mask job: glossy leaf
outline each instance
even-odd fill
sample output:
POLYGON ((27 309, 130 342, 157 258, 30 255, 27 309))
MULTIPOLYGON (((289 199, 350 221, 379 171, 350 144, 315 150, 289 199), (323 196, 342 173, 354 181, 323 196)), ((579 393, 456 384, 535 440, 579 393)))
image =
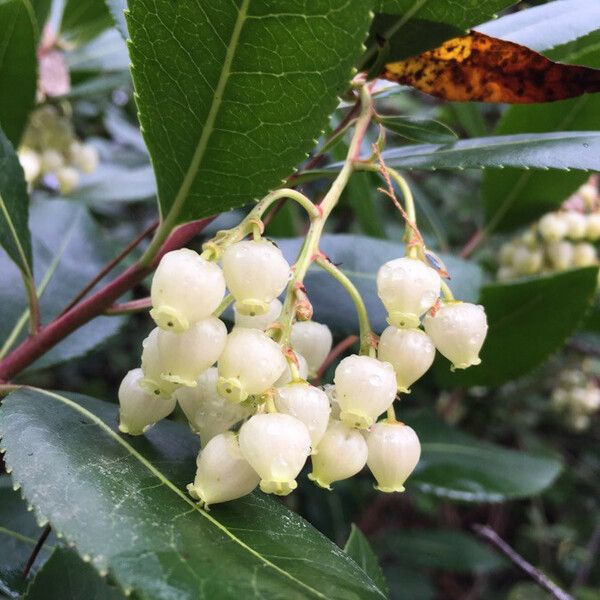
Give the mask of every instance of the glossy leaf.
MULTIPOLYGON (((47 322, 58 314, 82 287, 88 283, 115 254, 115 248, 91 217, 85 207, 66 201, 41 200, 33 203, 31 209, 31 226, 33 237, 33 251, 36 282, 41 299, 40 304, 43 322, 47 322)), ((6 342, 14 336, 12 347, 27 334, 27 316, 24 295, 17 271, 5 256, 0 256, 0 270, 3 284, 0 288, 0 354, 5 354, 11 345, 6 342)), ((41 357, 31 368, 43 368, 85 354, 116 333, 125 320, 121 317, 98 317, 73 333, 41 357)))
POLYGON ((208 1, 177 3, 166 0, 130 0, 128 17, 131 59, 141 125, 156 173, 159 200, 162 214, 171 224, 195 219, 250 202, 279 184, 305 156, 335 107, 338 95, 346 88, 368 26, 370 4, 356 0, 341 3, 331 0, 315 0, 300 7, 292 0, 254 2, 239 0, 223 5, 208 1))
POLYGON ((79 44, 88 42, 112 25, 112 18, 103 0, 66 0, 62 17, 61 28, 61 33, 70 41, 79 44))
POLYGON ((19 144, 30 111, 34 103, 37 83, 37 68, 36 49, 38 32, 33 10, 28 0, 4 0, 0 5, 0 127, 14 146, 19 144))
POLYGON ((489 36, 503 39, 523 45, 540 52, 571 41, 583 36, 600 28, 600 4, 595 0, 556 0, 507 15, 476 27, 476 30, 489 36))
POLYGON ((383 127, 391 131, 412 142, 419 143, 426 143, 441 144, 455 141, 457 136, 449 127, 438 121, 413 117, 399 116, 381 117, 380 122, 383 127))
POLYGON ((389 592, 385 577, 381 568, 378 560, 367 538, 355 524, 352 524, 350 535, 344 547, 344 551, 363 569, 376 584, 383 594, 387 595, 389 592))
POLYGON ((439 381, 448 386, 498 385, 527 373, 541 364, 552 354, 559 350, 566 340, 583 320, 586 313, 590 308, 596 291, 598 269, 594 266, 510 283, 494 284, 483 287, 480 302, 485 308, 490 328, 481 355, 481 365, 450 373, 448 361, 439 358, 434 365, 439 381))
POLYGON ((127 0, 105 0, 105 1, 112 16, 115 24, 119 32, 120 32, 124 39, 128 38, 127 26, 124 12, 127 8, 127 0))
POLYGON ((118 586, 143 598, 197 600, 200 589, 206 598, 237 599, 246 597, 337 600, 372 600, 385 598, 364 572, 342 551, 279 502, 257 492, 241 500, 213 507, 210 513, 203 511, 186 495, 184 486, 193 478, 198 438, 183 425, 162 421, 142 438, 125 437, 116 432, 116 406, 87 397, 24 388, 6 397, 0 410, 0 430, 7 466, 38 514, 47 516, 54 529, 75 545, 80 555, 90 555, 92 565, 100 571, 108 571, 118 586))
MULTIPOLYGON (((359 291, 366 305, 373 329, 379 334, 387 325, 387 314, 377 294, 376 285, 376 277, 379 267, 386 262, 403 255, 404 249, 401 243, 348 234, 330 234, 322 236, 320 248, 352 281, 359 291)), ((314 319, 340 331, 349 334, 358 332, 358 322, 353 303, 342 286, 329 275, 317 267, 312 267, 304 281, 315 312, 314 319)), ((479 288, 482 283, 482 273, 478 266, 449 255, 439 254, 452 276, 450 284, 457 298, 474 301, 479 296, 479 288)), ((294 262, 303 240, 301 238, 285 240, 275 240, 289 261, 294 262)), ((398 215, 399 224, 402 218, 398 215)))
POLYGON ((508 449, 476 439, 453 428, 425 413, 418 415, 405 415, 400 410, 399 415, 417 432, 422 446, 421 460, 406 485, 416 485, 425 492, 451 499, 472 502, 501 502, 509 499, 529 497, 538 494, 552 484, 561 471, 562 465, 558 456, 536 455, 519 450, 508 449))
POLYGON ((28 227, 28 210, 29 200, 23 170, 13 147, 0 128, 0 243, 6 252, 25 276, 31 277, 32 261, 32 255, 30 233, 28 227))
POLYGON ((65 548, 56 548, 49 559, 38 573, 24 595, 23 600, 56 600, 60 598, 71 600, 123 600, 127 597, 114 587, 110 586, 91 565, 83 561, 75 551, 65 548))
MULTIPOLYGON (((24 568, 42 531, 31 512, 27 510, 27 505, 21 498, 19 492, 13 490, 9 475, 0 476, 0 594, 5 594, 13 598, 24 592, 31 578, 23 579, 24 568)), ((33 565, 31 573, 33 575, 47 559, 51 551, 54 540, 52 539, 45 544, 33 565)))
POLYGON ((446 100, 459 101, 498 102, 519 104, 554 101, 578 96, 584 93, 600 91, 600 70, 579 66, 556 63, 526 47, 473 31, 467 35, 449 40, 439 47, 403 61, 386 64, 380 77, 416 88, 421 91, 446 100))

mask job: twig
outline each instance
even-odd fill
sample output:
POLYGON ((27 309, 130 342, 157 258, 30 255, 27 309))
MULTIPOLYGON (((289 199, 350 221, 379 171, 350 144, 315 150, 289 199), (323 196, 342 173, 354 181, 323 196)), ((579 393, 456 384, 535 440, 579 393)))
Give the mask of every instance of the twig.
POLYGON ((600 550, 600 522, 596 527, 586 548, 586 558, 577 572, 570 591, 574 593, 576 589, 584 585, 585 585, 595 561, 596 556, 600 550))
POLYGON ((81 300, 116 266, 134 249, 139 245, 143 239, 152 233, 158 226, 160 220, 156 220, 127 245, 120 253, 105 265, 96 275, 73 299, 63 310, 61 315, 65 314, 81 300))
POLYGON ((484 238, 485 234, 484 230, 478 229, 473 235, 463 248, 459 254, 460 258, 468 258, 475 250, 479 245, 484 238))
POLYGON ((105 310, 105 314, 110 315, 119 315, 133 313, 142 311, 152 306, 152 302, 150 297, 142 298, 127 302, 114 304, 105 310))
POLYGON ((359 337, 355 335, 349 335, 335 346, 330 352, 317 372, 316 376, 312 380, 312 385, 319 385, 322 378, 328 367, 341 355, 349 348, 358 342, 359 337))
POLYGON ((477 535, 497 549, 537 583, 541 587, 551 594, 557 600, 574 600, 572 596, 560 588, 544 574, 523 558, 492 529, 485 525, 473 524, 472 528, 477 535))
POLYGON ((22 576, 23 579, 26 579, 37 557, 49 535, 51 530, 51 525, 46 525, 43 530, 34 547, 31 554, 28 559, 23 571, 22 576))

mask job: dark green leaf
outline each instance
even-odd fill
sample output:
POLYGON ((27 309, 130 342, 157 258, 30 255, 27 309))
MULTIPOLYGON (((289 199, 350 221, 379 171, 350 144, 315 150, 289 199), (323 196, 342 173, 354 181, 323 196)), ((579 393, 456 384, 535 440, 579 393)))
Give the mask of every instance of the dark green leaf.
POLYGON ((380 123, 387 129, 397 134, 410 141, 418 143, 426 143, 441 144, 455 141, 457 136, 449 127, 438 121, 413 117, 396 116, 390 117, 382 117, 380 123))
POLYGON ((34 103, 37 83, 37 66, 36 49, 38 32, 33 10, 28 0, 4 0, 0 6, 0 126, 13 145, 19 144, 30 111, 34 103))
POLYGON ((61 23, 61 34, 70 41, 77 44, 82 44, 88 42, 112 25, 113 21, 104 0, 66 0, 61 23))
POLYGON ((373 544, 381 556, 389 557, 403 566, 415 568, 430 568, 459 573, 484 573, 496 570, 506 565, 505 561, 496 553, 470 535, 460 531, 439 529, 435 530, 424 529, 412 530, 403 529, 386 532, 373 540, 373 544))
MULTIPOLYGON (((12 489, 12 483, 8 475, 0 476, 0 592, 12 597, 18 595, 24 591, 29 581, 22 576, 25 566, 42 531, 31 512, 27 510, 27 506, 18 493, 12 489)), ((42 565, 49 555, 54 540, 50 540, 42 549, 32 568, 32 575, 42 565)))
MULTIPOLYGON (((47 322, 58 314, 82 287, 88 283, 115 253, 114 246, 90 216, 86 208, 73 202, 42 200, 33 203, 31 209, 31 226, 33 237, 33 250, 36 281, 41 298, 40 303, 43 322, 47 322)), ((18 272, 5 256, 0 256, 0 270, 3 284, 0 288, 0 304, 2 315, 0 322, 0 356, 8 350, 7 340, 14 334, 14 342, 24 338, 27 332, 27 312, 18 272)), ((76 331, 48 352, 34 364, 32 368, 43 368, 85 354, 116 333, 124 321, 122 317, 99 317, 76 331)))
POLYGON ((23 600, 124 600, 125 596, 105 581, 90 564, 85 562, 72 550, 58 547, 38 573, 28 589, 23 600))
POLYGON ((438 597, 429 577, 413 568, 407 568, 394 564, 389 563, 383 568, 387 579, 390 585, 391 593, 391 600, 434 600, 438 597))
POLYGON ((124 12, 127 8, 127 0, 105 0, 105 1, 112 16, 115 24, 124 39, 128 38, 127 26, 124 12))
POLYGON ((535 455, 520 451, 506 449, 477 439, 450 427, 438 419, 426 414, 415 416, 401 414, 402 418, 415 429, 420 439, 422 448, 421 459, 417 468, 409 480, 409 484, 416 485, 424 491, 442 497, 471 502, 500 502, 513 498, 523 498, 538 494, 552 484, 563 468, 559 457, 543 455, 535 455))
POLYGON ((38 26, 38 30, 42 30, 49 16, 52 5, 52 0, 31 0, 31 4, 33 8, 38 26))
POLYGON ((278 185, 307 154, 336 105, 337 97, 347 86, 368 26, 370 3, 352 0, 341 4, 333 0, 314 0, 300 6, 292 0, 253 2, 242 0, 226 3, 131 0, 127 18, 131 38, 130 51, 141 124, 155 170, 161 211, 170 224, 194 219, 248 203, 278 185))
POLYGON ((474 29, 490 36, 508 40, 528 47, 539 52, 561 45, 583 36, 600 28, 600 4, 595 0, 556 0, 502 17, 479 26, 474 29))
MULTIPOLYGON (((376 277, 379 267, 386 262, 403 255, 404 249, 402 243, 383 240, 378 240, 364 236, 341 234, 323 235, 320 248, 350 278, 361 294, 365 302, 373 328, 376 332, 380 332, 387 327, 387 314, 377 294, 376 285, 376 277)), ((356 333, 358 329, 358 322, 353 304, 343 287, 329 275, 317 267, 312 267, 305 280, 307 290, 315 311, 315 320, 326 323, 335 329, 347 333, 356 333)), ((479 296, 479 289, 482 283, 482 273, 477 265, 448 255, 440 255, 452 277, 451 286, 457 298, 474 301, 479 296)), ((299 238, 288 240, 276 240, 289 262, 294 262, 303 240, 299 238)), ((401 218, 399 214, 397 219, 401 224, 401 218)))
POLYGON ((29 200, 23 171, 13 147, 0 128, 0 243, 10 257, 25 276, 31 277, 32 261, 32 255, 30 233, 28 227, 28 210, 29 200))
POLYGON ((449 386, 498 385, 527 373, 541 364, 552 354, 556 352, 582 321, 591 304, 596 291, 598 269, 594 266, 510 283, 494 284, 483 287, 480 302, 485 308, 490 328, 481 355, 482 363, 478 366, 450 373, 448 361, 441 358, 435 362, 436 375, 441 383, 449 386))
POLYGON ((195 600, 200 596, 222 600, 256 597, 268 599, 376 600, 385 598, 364 572, 341 550, 280 503, 257 492, 241 500, 213 507, 210 513, 203 511, 186 495, 184 486, 193 478, 198 441, 186 426, 167 421, 159 423, 143 438, 125 437, 116 432, 116 406, 90 398, 24 388, 6 397, 0 410, 0 430, 7 465, 39 515, 46 515, 54 529, 75 545, 80 555, 89 555, 94 568, 108 572, 119 587, 151 600, 195 600))
POLYGON ((344 550, 369 576, 376 584, 383 594, 387 596, 389 592, 385 577, 374 552, 368 540, 359 528, 352 523, 350 535, 345 545, 344 550))

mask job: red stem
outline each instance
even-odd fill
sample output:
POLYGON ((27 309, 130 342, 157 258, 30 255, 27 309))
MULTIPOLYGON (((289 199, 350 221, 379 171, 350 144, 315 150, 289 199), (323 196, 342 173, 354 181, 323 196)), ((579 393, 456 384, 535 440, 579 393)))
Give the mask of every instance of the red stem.
POLYGON ((151 307, 152 302, 150 297, 144 297, 144 298, 122 303, 117 303, 110 306, 104 313, 108 315, 116 315, 132 313, 141 311, 151 307))
POLYGON ((200 220, 185 224, 173 230, 150 265, 143 267, 137 263, 127 269, 112 281, 85 300, 81 302, 39 330, 37 334, 27 338, 0 363, 0 380, 6 381, 15 376, 75 330, 102 313, 126 292, 152 272, 161 257, 167 252, 181 247, 206 227, 215 217, 200 220))
POLYGON ((459 256, 464 259, 469 257, 478 246, 482 240, 484 236, 484 230, 478 229, 467 243, 460 252, 459 256))
POLYGON ((319 384, 328 367, 343 353, 359 341, 359 337, 355 335, 349 335, 337 344, 331 351, 319 369, 316 375, 311 382, 315 386, 319 384))

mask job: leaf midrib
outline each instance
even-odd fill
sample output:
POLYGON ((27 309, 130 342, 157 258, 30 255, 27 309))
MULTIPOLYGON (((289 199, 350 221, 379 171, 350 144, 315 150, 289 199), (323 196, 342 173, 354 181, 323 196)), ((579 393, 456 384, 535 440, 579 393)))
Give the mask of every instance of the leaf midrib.
POLYGON ((322 600, 328 600, 326 596, 278 566, 240 539, 226 527, 202 509, 188 497, 160 471, 149 461, 110 428, 102 419, 67 397, 44 389, 29 387, 33 391, 53 398, 86 417, 107 434, 115 441, 127 450, 130 455, 137 460, 146 468, 164 485, 178 496, 233 541, 265 565, 322 600))
POLYGON ((14 224, 2 195, 0 192, 0 209, 7 223, 22 263, 19 268, 26 277, 30 279, 32 278, 32 274, 26 254, 16 231, 14 224))

